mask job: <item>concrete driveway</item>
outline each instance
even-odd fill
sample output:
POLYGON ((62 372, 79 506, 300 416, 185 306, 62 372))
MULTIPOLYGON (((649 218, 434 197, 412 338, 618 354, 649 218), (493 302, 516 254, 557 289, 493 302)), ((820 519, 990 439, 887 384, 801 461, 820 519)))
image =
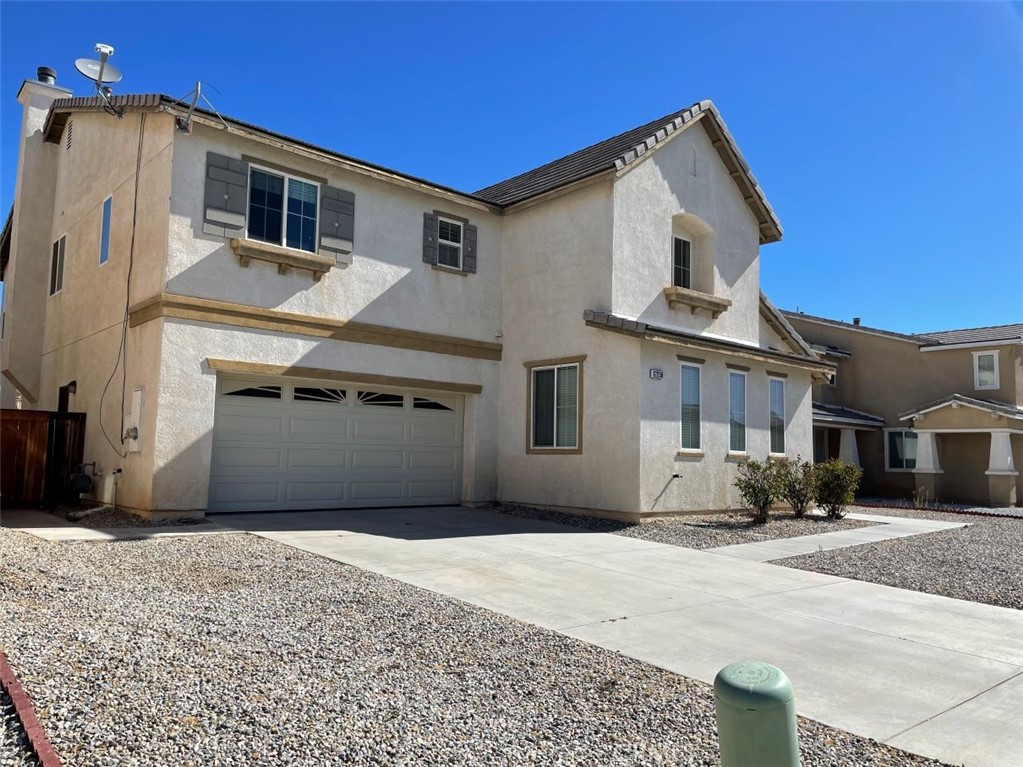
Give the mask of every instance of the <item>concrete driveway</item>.
POLYGON ((716 554, 459 507, 215 515, 216 522, 450 596, 613 650, 689 677, 711 682, 718 669, 733 661, 754 658, 778 665, 793 679, 799 714, 909 751, 972 767, 1023 766, 1023 612, 855 581, 716 554))

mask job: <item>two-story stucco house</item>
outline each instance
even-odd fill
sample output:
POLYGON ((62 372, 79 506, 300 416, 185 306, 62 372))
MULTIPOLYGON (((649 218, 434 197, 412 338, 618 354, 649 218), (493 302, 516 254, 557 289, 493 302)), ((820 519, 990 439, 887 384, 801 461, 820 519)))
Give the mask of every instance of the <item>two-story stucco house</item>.
POLYGON ((714 105, 704 101, 471 195, 201 110, 187 118, 187 106, 159 95, 117 96, 108 109, 99 98, 75 98, 45 75, 23 83, 21 149, 9 246, 0 368, 31 408, 87 412, 86 460, 98 462, 95 499, 115 497, 119 505, 163 516, 210 511, 515 502, 628 518, 738 507, 732 482, 740 460, 812 452, 811 383, 831 372, 759 291, 759 247, 781 238, 780 226, 714 105))
POLYGON ((1002 506, 1015 505, 1023 496, 1023 481, 1016 467, 1023 466, 1023 324, 914 334, 903 334, 872 327, 786 311, 787 319, 821 356, 837 364, 834 379, 814 385, 813 414, 816 459, 835 457, 863 466, 862 491, 871 494, 908 498, 921 491, 930 500, 939 499, 1002 506))

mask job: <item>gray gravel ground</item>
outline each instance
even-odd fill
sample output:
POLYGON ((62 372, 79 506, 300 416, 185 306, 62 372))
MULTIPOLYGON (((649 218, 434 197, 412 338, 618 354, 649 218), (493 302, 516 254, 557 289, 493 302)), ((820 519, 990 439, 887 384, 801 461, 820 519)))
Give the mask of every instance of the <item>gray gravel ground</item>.
POLYGON ((496 505, 492 510, 511 515, 560 523, 598 532, 604 532, 690 548, 701 549, 832 532, 870 526, 875 523, 849 519, 832 520, 815 516, 797 518, 790 512, 772 512, 769 523, 762 525, 754 524, 748 514, 734 513, 697 515, 655 520, 641 524, 631 524, 610 520, 584 517, 560 512, 508 504, 496 505))
POLYGON ((28 747, 28 743, 23 729, 15 714, 15 710, 7 693, 0 686, 0 767, 36 767, 38 763, 28 747))
POLYGON ((48 512, 62 519, 71 521, 80 526, 92 529, 149 527, 189 526, 209 523, 205 518, 190 518, 161 520, 153 521, 125 510, 107 506, 100 506, 91 508, 81 507, 58 507, 48 512))
MULTIPOLYGON (((709 686, 480 608, 252 536, 232 535, 108 543, 50 543, 0 528, 0 608, 9 619, 0 622, 0 640, 65 763, 72 765, 409 765, 718 765, 712 692, 709 686)), ((808 720, 799 721, 805 766, 941 765, 808 720)))
POLYGON ((1023 519, 990 517, 904 509, 856 508, 859 512, 887 516, 897 516, 970 523, 968 527, 826 551, 774 561, 775 564, 999 606, 1023 609, 1023 519))

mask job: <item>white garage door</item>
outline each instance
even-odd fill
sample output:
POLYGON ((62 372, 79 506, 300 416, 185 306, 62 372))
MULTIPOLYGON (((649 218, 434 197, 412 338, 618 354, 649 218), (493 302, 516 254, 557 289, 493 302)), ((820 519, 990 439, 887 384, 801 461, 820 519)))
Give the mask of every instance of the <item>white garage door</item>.
POLYGON ((208 510, 213 511, 239 511, 445 504, 459 502, 461 485, 463 398, 458 395, 402 390, 369 385, 328 382, 221 377, 218 381, 208 510))

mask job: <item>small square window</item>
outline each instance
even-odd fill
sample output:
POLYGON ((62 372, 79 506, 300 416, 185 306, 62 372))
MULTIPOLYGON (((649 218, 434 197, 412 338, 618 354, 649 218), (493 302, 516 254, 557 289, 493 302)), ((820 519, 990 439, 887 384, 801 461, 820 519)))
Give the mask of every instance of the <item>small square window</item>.
POLYGON ((1000 389, 998 362, 998 352, 975 352, 973 356, 974 364, 974 375, 975 389, 980 390, 1000 389))
POLYGON ((463 225, 458 222, 443 218, 439 218, 438 223, 439 232, 438 253, 438 264, 457 269, 461 269, 462 263, 463 225))

